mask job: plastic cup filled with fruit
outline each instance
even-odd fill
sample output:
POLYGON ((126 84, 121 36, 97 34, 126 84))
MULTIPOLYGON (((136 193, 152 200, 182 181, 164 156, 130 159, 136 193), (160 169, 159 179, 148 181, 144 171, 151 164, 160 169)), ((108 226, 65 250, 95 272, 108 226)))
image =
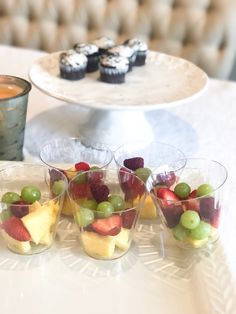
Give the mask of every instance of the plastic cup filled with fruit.
POLYGON ((216 241, 219 236, 219 227, 221 211, 223 210, 222 193, 222 188, 227 178, 227 171, 224 166, 216 161, 204 159, 187 159, 185 167, 176 172, 168 171, 168 167, 160 167, 160 171, 152 174, 147 181, 147 188, 151 193, 160 214, 163 224, 166 226, 172 237, 178 245, 184 248, 201 248, 216 241), (173 178, 172 185, 165 184, 170 176, 173 178))
POLYGON ((60 172, 42 165, 26 164, 20 164, 15 166, 10 166, 0 171, 0 230, 7 247, 12 251, 22 254, 32 254, 41 252, 50 247, 53 243, 65 193, 68 185, 67 178, 60 172))
MULTIPOLYGON (((55 139, 47 143, 41 148, 40 153, 40 157, 43 163, 51 167, 53 167, 61 171, 65 174, 69 181, 75 177, 79 173, 92 169, 103 168, 107 168, 111 162, 113 158, 113 154, 111 150, 105 145, 101 143, 88 143, 86 139, 76 138, 64 138, 60 139, 55 139)), ((69 200, 68 196, 66 195, 64 203, 62 210, 62 214, 69 216, 72 216, 72 211, 69 200)))
POLYGON ((68 190, 75 221, 79 229, 81 243, 85 252, 90 256, 99 259, 111 260, 119 257, 126 253, 130 248, 139 217, 142 206, 146 196, 146 187, 142 180, 130 172, 114 169, 95 169, 80 174, 73 178, 69 184, 68 190))
MULTIPOLYGON (((142 142, 128 143, 121 146, 115 151, 114 156, 115 161, 117 165, 120 169, 127 169, 131 172, 134 172, 145 184, 150 174, 156 170, 160 166, 164 164, 168 164, 170 168, 172 165, 172 170, 178 170, 185 165, 185 157, 182 151, 171 145, 164 143, 154 141, 150 142, 142 142)), ((146 198, 143 209, 141 211, 141 218, 146 219, 155 219, 157 216, 157 212, 156 207, 154 203, 150 194, 146 198)))

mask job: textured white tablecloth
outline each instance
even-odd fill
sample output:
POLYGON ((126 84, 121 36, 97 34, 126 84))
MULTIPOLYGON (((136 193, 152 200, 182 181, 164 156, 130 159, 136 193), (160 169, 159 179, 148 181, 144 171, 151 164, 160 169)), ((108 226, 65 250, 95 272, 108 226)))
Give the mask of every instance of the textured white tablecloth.
MULTIPOLYGON (((195 275, 192 287, 193 291, 184 290, 182 281, 173 288, 170 283, 162 282, 152 276, 152 272, 137 261, 135 256, 130 255, 120 264, 115 264, 122 268, 114 274, 104 270, 100 276, 96 276, 96 269, 91 267, 94 262, 90 260, 84 264, 79 259, 73 260, 73 245, 62 248, 58 251, 54 248, 46 253, 31 259, 20 257, 11 253, 0 253, 0 311, 4 314, 20 313, 25 314, 81 312, 92 313, 125 313, 129 314, 158 313, 194 313, 198 314, 221 313, 236 313, 233 303, 234 288, 236 269, 236 214, 235 207, 236 171, 236 83, 211 79, 206 93, 190 104, 181 105, 167 110, 158 110, 147 113, 147 118, 153 129, 157 140, 170 143, 181 148, 188 157, 204 157, 214 159, 225 165, 229 172, 229 176, 225 188, 225 194, 228 209, 227 218, 224 222, 224 233, 222 238, 225 248, 223 260, 216 261, 208 267, 209 273, 205 273, 199 268, 195 275), (215 304, 210 307, 201 304, 198 311, 199 299, 203 304, 204 293, 193 290, 200 287, 207 288, 200 282, 209 275, 212 286, 210 292, 215 304), (196 278, 200 272, 204 278, 196 278), (226 269, 231 271, 226 277, 226 269), (210 276, 210 269, 214 274, 210 276)), ((67 136, 73 136, 77 134, 77 124, 85 122, 90 111, 74 105, 69 105, 45 95, 33 87, 29 99, 25 144, 26 159, 36 161, 40 145, 50 137, 67 136)), ((1 73, 19 76, 28 79, 28 72, 30 64, 42 54, 36 51, 5 47, 0 47, 0 65, 1 73)), ((98 261, 97 267, 102 266, 98 261)))

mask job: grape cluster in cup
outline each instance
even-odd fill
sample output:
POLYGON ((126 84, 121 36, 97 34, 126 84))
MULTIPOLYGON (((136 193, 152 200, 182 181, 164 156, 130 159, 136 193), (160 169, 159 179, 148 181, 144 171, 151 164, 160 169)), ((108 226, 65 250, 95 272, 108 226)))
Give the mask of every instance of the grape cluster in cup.
POLYGON ((220 206, 215 200, 213 187, 208 183, 201 184, 195 189, 191 189, 191 186, 185 182, 175 182, 179 180, 177 179, 173 171, 163 176, 161 174, 157 176, 157 184, 154 185, 152 192, 154 196, 162 217, 168 229, 176 240, 184 247, 191 247, 198 248, 203 246, 210 242, 214 242, 218 235, 217 229, 219 224, 220 210, 220 206))

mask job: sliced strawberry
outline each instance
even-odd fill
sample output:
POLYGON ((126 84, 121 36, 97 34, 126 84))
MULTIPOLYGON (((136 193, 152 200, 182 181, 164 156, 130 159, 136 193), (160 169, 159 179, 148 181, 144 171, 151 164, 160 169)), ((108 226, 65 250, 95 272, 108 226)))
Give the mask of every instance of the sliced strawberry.
POLYGON ((122 222, 121 216, 117 215, 113 215, 109 217, 102 219, 96 219, 91 225, 94 231, 101 235, 108 236, 114 236, 118 234, 121 230, 122 222))
POLYGON ((158 188, 156 191, 156 195, 157 197, 167 201, 178 201, 179 199, 175 194, 175 193, 168 188, 158 188))
POLYGON ((75 164, 75 167, 76 171, 86 171, 90 170, 90 167, 88 163, 84 162, 79 162, 75 164))
POLYGON ((122 213, 122 225, 124 228, 131 229, 134 224, 135 224, 137 217, 137 211, 133 209, 127 209, 123 212, 122 213))
POLYGON ((12 217, 5 221, 3 223, 1 227, 4 229, 7 234, 16 240, 21 241, 29 241, 30 239, 30 235, 28 231, 24 226, 20 218, 13 216, 12 217))

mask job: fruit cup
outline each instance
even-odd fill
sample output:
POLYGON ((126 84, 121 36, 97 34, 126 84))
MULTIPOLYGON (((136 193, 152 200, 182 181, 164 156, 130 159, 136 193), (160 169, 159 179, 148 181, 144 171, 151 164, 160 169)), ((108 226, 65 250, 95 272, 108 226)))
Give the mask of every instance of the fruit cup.
MULTIPOLYGON (((181 168, 185 165, 185 157, 183 153, 178 149, 171 145, 159 142, 153 141, 151 142, 142 142, 128 143, 119 147, 114 154, 114 158, 117 165, 120 169, 125 169, 129 171, 133 172, 141 179, 146 183, 148 176, 153 172, 160 166, 164 164, 172 166, 172 170, 177 170, 181 168), (176 160, 180 160, 177 164, 176 160)), ((141 212, 141 218, 146 219, 154 219, 157 217, 157 213, 155 204, 154 204, 150 194, 146 198, 144 206, 141 212)), ((171 172, 168 178, 167 177, 165 183, 169 186, 174 182, 175 178, 171 176, 171 172)))
POLYGON ((7 246, 12 251, 22 254, 31 254, 38 253, 47 249, 52 245, 55 237, 57 224, 60 216, 64 195, 68 185, 66 177, 60 172, 42 165, 26 164, 21 164, 14 166, 10 166, 0 171, 0 230, 7 246))
POLYGON ((146 187, 142 180, 133 174, 125 171, 114 169, 95 169, 79 174, 70 181, 68 189, 70 199, 76 225, 78 226, 81 243, 85 252, 90 256, 99 259, 109 260, 118 258, 124 254, 129 250, 137 224, 142 206, 146 196, 146 187))
MULTIPOLYGON (((103 144, 99 143, 87 144, 86 141, 78 138, 67 138, 63 139, 55 139, 47 143, 41 148, 40 153, 40 158, 44 164, 57 169, 63 172, 67 177, 69 181, 77 175, 77 174, 90 169, 105 168, 109 165, 113 158, 113 154, 109 148, 103 144)), ((72 211, 69 200, 68 196, 66 195, 62 210, 62 214, 69 216, 72 216, 72 211)))
POLYGON ((175 183, 170 187, 162 185, 162 178, 169 174, 168 167, 164 167, 161 172, 152 173, 147 182, 147 188, 151 193, 161 217, 163 223, 167 228, 172 237, 179 246, 183 248, 201 248, 216 241, 219 235, 219 227, 221 211, 223 210, 222 193, 222 188, 227 178, 227 171, 224 166, 216 161, 211 160, 192 158, 194 159, 187 159, 185 167, 175 172, 175 183))

